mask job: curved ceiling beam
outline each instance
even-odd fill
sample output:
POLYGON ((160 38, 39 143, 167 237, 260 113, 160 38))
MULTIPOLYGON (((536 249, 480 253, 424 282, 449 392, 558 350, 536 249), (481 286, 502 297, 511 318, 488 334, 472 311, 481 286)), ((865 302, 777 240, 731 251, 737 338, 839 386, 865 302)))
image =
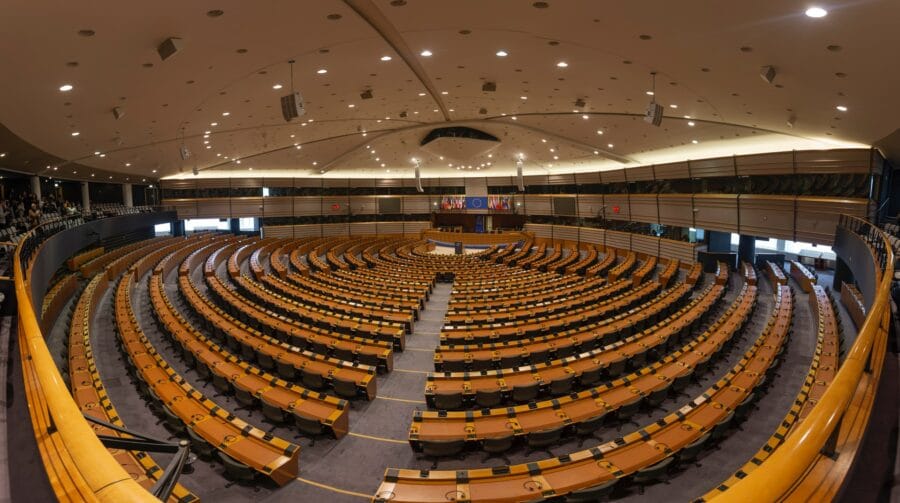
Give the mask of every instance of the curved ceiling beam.
POLYGON ((451 121, 448 109, 442 100, 437 89, 431 81, 414 53, 409 47, 401 34, 378 7, 370 0, 343 0, 353 10, 379 34, 395 51, 403 60, 424 86, 441 111, 445 121, 451 121))

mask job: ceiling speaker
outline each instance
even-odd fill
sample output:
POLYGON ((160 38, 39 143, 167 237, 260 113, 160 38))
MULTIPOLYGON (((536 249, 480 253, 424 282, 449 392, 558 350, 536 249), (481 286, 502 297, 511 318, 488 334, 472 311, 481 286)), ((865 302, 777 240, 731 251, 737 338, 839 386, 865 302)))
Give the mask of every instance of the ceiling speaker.
POLYGON ((776 75, 776 70, 771 66, 763 66, 760 71, 760 75, 763 80, 770 84, 772 84, 776 75))
POLYGON ((497 88, 495 82, 485 82, 482 86, 482 91, 485 92, 495 92, 497 88))
POLYGON ((371 89, 367 89, 360 93, 360 98, 364 100, 371 99, 373 98, 373 94, 371 89))
POLYGON ((294 92, 281 98, 281 106, 284 119, 288 122, 305 114, 305 109, 303 99, 299 92, 294 92))
POLYGON ((125 114, 125 112, 123 108, 117 106, 112 109, 113 114, 116 120, 121 119, 125 114))
POLYGON ((579 98, 575 100, 574 104, 576 107, 583 108, 586 104, 586 102, 581 98, 579 98))
POLYGON ((164 61, 175 54, 181 49, 183 40, 179 38, 170 37, 163 42, 158 46, 157 51, 161 59, 164 61))
POLYGON ((660 126, 662 121, 663 115, 663 107, 659 104, 655 102, 651 102, 648 106, 645 114, 644 121, 651 124, 655 126, 660 126))

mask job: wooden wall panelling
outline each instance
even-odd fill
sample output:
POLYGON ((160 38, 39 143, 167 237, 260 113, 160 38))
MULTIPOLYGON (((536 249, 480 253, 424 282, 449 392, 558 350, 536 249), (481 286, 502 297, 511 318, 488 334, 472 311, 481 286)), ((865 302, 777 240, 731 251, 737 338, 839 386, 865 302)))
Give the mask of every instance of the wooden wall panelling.
POLYGON ((263 198, 261 197, 234 197, 230 198, 231 204, 231 212, 230 216, 233 218, 246 217, 258 217, 262 216, 263 198))
POLYGON ((736 232, 738 225, 737 195, 731 194, 695 194, 693 200, 695 210, 695 226, 698 228, 731 232, 736 232))
POLYGON ((736 157, 737 167, 737 175, 742 176, 781 175, 793 173, 793 152, 777 152, 775 153, 769 153, 740 156, 736 157))
POLYGON ((653 236, 637 234, 633 234, 631 238, 631 248, 634 252, 641 253, 652 256, 659 256, 660 246, 660 238, 653 236))
POLYGON ((550 196, 542 195, 524 195, 524 213, 528 215, 552 215, 552 201, 550 196))
POLYGON ((578 196, 577 202, 578 206, 577 210, 579 217, 586 218, 596 218, 602 211, 604 205, 603 194, 582 194, 578 196))
POLYGON ((605 218, 612 220, 630 220, 629 201, 627 194, 604 194, 605 214, 605 218), (618 206, 618 213, 614 212, 618 206))
POLYGON ((404 214, 423 214, 430 213, 432 210, 430 198, 426 195, 418 195, 414 196, 403 196, 402 201, 402 209, 404 214))
POLYGON ((809 174, 814 173, 833 173, 837 174, 866 173, 870 172, 871 158, 871 151, 867 149, 835 149, 833 150, 803 151, 795 151, 797 173, 809 174))
POLYGON ((669 163, 664 164, 654 165, 654 172, 656 180, 668 180, 689 178, 690 176, 687 161, 683 162, 669 163))
POLYGON ((813 197, 797 196, 796 201, 796 241, 808 242, 832 245, 836 226, 840 214, 847 214, 860 217, 865 217, 867 205, 867 199, 813 197))
POLYGON ((321 197, 317 196, 295 196, 293 203, 294 216, 318 216, 321 212, 321 197))
POLYGON ((194 200, 196 203, 196 212, 195 216, 198 218, 227 218, 232 217, 231 198, 224 197, 220 198, 207 198, 194 200))
POLYGON ((660 257, 668 259, 677 259, 685 263, 691 263, 696 262, 696 244, 685 242, 670 240, 666 239, 662 239, 660 243, 660 257))
POLYGON ((606 246, 609 246, 623 250, 631 250, 631 241, 632 233, 607 230, 605 242, 606 246))
POLYGON ((525 231, 534 233, 534 237, 546 238, 548 239, 552 237, 552 226, 548 224, 540 224, 526 223, 524 229, 525 231))
POLYGON ((353 235, 375 235, 377 231, 375 222, 355 222, 349 224, 350 234, 353 235))
POLYGON ((638 181, 654 181, 654 172, 652 164, 647 166, 641 166, 627 169, 625 172, 625 176, 629 182, 638 181))
POLYGON ((585 242, 602 245, 604 244, 605 234, 605 229, 582 227, 580 233, 580 238, 582 242, 585 242))
POLYGON ((659 194, 657 197, 660 224, 671 225, 683 227, 694 227, 693 195, 689 194, 659 194))
POLYGON ((292 207, 293 197, 266 197, 261 200, 263 200, 263 213, 265 217, 284 217, 293 216, 293 205, 292 207))
POLYGON ((741 195, 739 199, 740 222, 739 233, 748 235, 793 240, 794 236, 794 196, 741 195))
POLYGON ((177 212, 179 219, 195 218, 197 214, 197 199, 168 199, 163 201, 163 205, 177 212))
POLYGON ((616 169, 605 171, 600 172, 600 175, 602 183, 626 182, 627 178, 625 172, 625 168, 621 169, 616 169))
POLYGON ((693 161, 695 160, 690 161, 690 174, 692 178, 735 176, 735 162, 734 157, 723 157, 693 161))
POLYGON ((349 233, 349 224, 345 223, 332 223, 328 224, 322 224, 322 236, 347 236, 349 233))
POLYGON ((630 219, 635 221, 651 223, 659 223, 659 217, 657 194, 631 194, 629 197, 629 203, 630 219))

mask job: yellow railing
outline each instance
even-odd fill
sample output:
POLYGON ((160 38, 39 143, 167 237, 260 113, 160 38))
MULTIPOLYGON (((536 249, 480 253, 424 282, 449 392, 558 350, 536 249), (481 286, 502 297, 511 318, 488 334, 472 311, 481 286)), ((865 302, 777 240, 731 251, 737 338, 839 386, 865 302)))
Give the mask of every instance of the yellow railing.
MULTIPOLYGON (((22 247, 21 243, 14 254, 14 279, 18 308, 19 338, 29 406, 39 451, 53 489, 59 501, 142 502, 155 502, 159 501, 129 475, 102 444, 74 401, 47 347, 36 316, 29 282, 24 275, 20 254, 22 247)), ((15 453, 10 453, 12 463, 15 459, 15 453)))
POLYGON ((894 255, 885 235, 877 230, 877 237, 884 241, 886 257, 884 271, 874 255, 876 273, 881 273, 873 303, 852 347, 834 379, 810 413, 790 434, 782 445, 755 470, 716 499, 723 501, 745 502, 750 501, 762 502, 794 500, 809 500, 826 501, 834 498, 851 466, 870 415, 879 378, 887 340, 887 329, 890 317, 890 288, 893 275, 894 255))

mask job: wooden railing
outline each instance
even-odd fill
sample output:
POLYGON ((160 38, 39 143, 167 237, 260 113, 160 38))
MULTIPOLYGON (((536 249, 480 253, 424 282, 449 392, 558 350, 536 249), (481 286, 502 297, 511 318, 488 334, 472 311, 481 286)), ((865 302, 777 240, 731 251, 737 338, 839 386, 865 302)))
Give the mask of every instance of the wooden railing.
POLYGON ((31 275, 30 259, 40 251, 36 236, 42 228, 38 228, 24 236, 14 255, 14 281, 18 307, 18 336, 27 398, 38 449, 52 488, 60 501, 140 502, 154 502, 158 500, 127 473, 101 442, 74 401, 49 351, 36 316, 29 282, 31 275))
POLYGON ((716 499, 724 501, 830 501, 836 498, 857 456, 872 410, 885 356, 890 318, 890 289, 893 273, 894 255, 886 236, 874 226, 859 218, 843 216, 839 224, 866 241, 875 267, 877 286, 874 301, 853 345, 835 378, 808 416, 794 429, 783 444, 760 466, 716 499))

